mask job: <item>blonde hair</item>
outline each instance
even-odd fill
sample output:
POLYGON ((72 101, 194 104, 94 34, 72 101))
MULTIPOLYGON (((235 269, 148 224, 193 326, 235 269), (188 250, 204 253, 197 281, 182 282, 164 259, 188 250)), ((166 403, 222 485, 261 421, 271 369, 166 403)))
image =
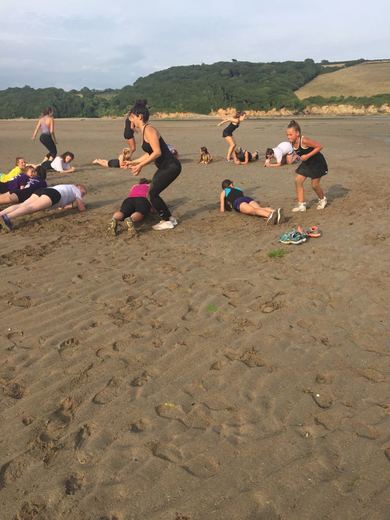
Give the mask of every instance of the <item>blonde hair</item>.
POLYGON ((123 160, 124 161, 129 161, 131 158, 131 153, 132 153, 130 149, 129 148, 125 148, 122 150, 123 160))

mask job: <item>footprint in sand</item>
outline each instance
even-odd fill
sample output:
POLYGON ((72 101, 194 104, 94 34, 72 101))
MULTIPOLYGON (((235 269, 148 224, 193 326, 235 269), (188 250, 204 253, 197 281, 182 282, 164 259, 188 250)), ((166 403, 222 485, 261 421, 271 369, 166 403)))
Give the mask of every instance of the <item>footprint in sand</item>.
POLYGON ((266 366, 266 364, 262 357, 260 355, 256 350, 252 348, 252 349, 244 352, 239 358, 239 360, 250 368, 257 367, 262 367, 266 366))
POLYGON ((136 387, 141 387, 145 385, 150 379, 151 378, 150 374, 146 371, 145 371, 139 376, 138 376, 132 380, 131 385, 131 386, 136 387))
POLYGON ((65 428, 70 424, 73 419, 76 406, 72 398, 68 397, 61 401, 59 408, 52 413, 49 419, 47 427, 48 431, 54 431, 65 428))
POLYGON ((44 520, 50 520, 50 518, 54 518, 49 516, 46 509, 46 505, 40 500, 34 500, 32 501, 23 503, 20 510, 15 516, 12 520, 31 520, 35 519, 44 520))
POLYGON ((321 390, 317 392, 313 392, 311 391, 309 392, 311 395, 314 401, 319 407, 324 409, 328 409, 333 405, 334 401, 334 397, 332 393, 329 389, 325 388, 321 388, 321 390))
POLYGON ((186 463, 182 466, 187 472, 196 477, 202 479, 207 479, 215 475, 219 472, 220 466, 218 461, 212 457, 202 454, 195 457, 186 463))
POLYGON ((131 423, 130 427, 130 431, 133 433, 141 433, 145 431, 148 427, 149 426, 148 422, 141 418, 131 423))
POLYGON ((7 303, 12 306, 15 306, 23 308, 27 308, 31 307, 32 304, 31 299, 29 296, 12 296, 8 301, 7 303))
POLYGON ((119 394, 119 388, 121 381, 117 378, 113 377, 107 382, 106 386, 95 395, 92 399, 93 403, 101 405, 107 404, 117 397, 119 394))
POLYGON ((185 425, 186 425, 186 414, 181 406, 170 402, 166 402, 159 405, 155 408, 156 412, 160 417, 164 418, 178 421, 185 425))
POLYGON ((75 438, 75 442, 74 446, 76 450, 78 450, 82 448, 91 435, 91 431, 89 426, 90 425, 86 424, 80 428, 76 434, 75 438))
POLYGON ((57 348, 60 354, 62 354, 67 351, 79 345, 79 341, 75 338, 71 337, 67 339, 59 343, 59 344, 57 348))
POLYGON ((0 469, 0 490, 11 484, 18 479, 23 476, 27 469, 34 463, 34 459, 30 455, 26 454, 21 455, 16 457, 2 466, 0 469))
POLYGON ((281 304, 277 302, 270 301, 263 304, 262 304, 260 308, 261 312, 266 314, 271 313, 281 308, 281 304))
POLYGON ((25 388, 22 384, 15 382, 14 383, 10 383, 3 388, 4 394, 9 397, 14 398, 12 399, 18 400, 22 399, 25 394, 25 388))
POLYGON ((134 284, 137 280, 137 278, 134 274, 130 273, 126 273, 122 274, 122 280, 126 283, 130 285, 134 284))
POLYGON ((183 455, 179 448, 178 448, 172 444, 162 444, 158 443, 152 447, 152 452, 154 456, 170 462, 178 464, 183 461, 183 455))
POLYGON ((65 491, 66 495, 75 495, 77 491, 78 491, 83 487, 84 481, 85 480, 84 475, 78 474, 74 475, 71 475, 65 482, 65 491))

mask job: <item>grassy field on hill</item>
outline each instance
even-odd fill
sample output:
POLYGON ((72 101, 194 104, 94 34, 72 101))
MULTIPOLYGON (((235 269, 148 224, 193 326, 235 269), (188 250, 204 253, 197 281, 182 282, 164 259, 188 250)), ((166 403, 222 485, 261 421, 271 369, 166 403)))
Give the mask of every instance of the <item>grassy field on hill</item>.
POLYGON ((358 97, 363 96, 372 96, 385 93, 390 93, 390 60, 378 62, 366 62, 329 73, 318 76, 295 92, 299 99, 305 99, 311 97, 320 96, 327 98, 334 96, 354 96, 358 97))

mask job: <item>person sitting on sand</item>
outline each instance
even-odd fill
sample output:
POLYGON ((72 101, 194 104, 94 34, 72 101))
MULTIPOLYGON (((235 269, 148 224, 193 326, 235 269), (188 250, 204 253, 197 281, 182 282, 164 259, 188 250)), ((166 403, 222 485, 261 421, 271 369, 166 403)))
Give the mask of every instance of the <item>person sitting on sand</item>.
POLYGON ((23 173, 25 168, 26 168, 26 162, 24 158, 22 157, 17 157, 15 160, 15 166, 7 173, 1 173, 0 176, 0 183, 4 183, 8 182, 12 180, 16 177, 23 173))
POLYGON ((25 201, 20 204, 16 204, 9 207, 0 212, 0 224, 3 229, 10 231, 14 228, 12 220, 15 218, 51 208, 66 209, 76 207, 80 211, 84 211, 86 207, 83 199, 87 192, 86 187, 80 184, 75 185, 71 184, 64 184, 46 188, 40 188, 25 201))
POLYGON ((142 221, 150 212, 152 208, 148 199, 148 195, 151 181, 145 178, 141 178, 138 184, 135 185, 131 188, 127 198, 123 201, 119 211, 117 211, 113 214, 109 229, 114 235, 117 235, 118 229, 118 223, 125 221, 130 235, 134 236, 137 234, 133 223, 142 221))
POLYGON ((222 191, 220 194, 220 210, 221 212, 234 210, 240 213, 261 217, 266 219, 266 224, 278 224, 282 223, 284 217, 282 208, 274 209, 270 207, 262 207, 255 201, 251 198, 244 195, 243 191, 239 188, 234 186, 233 180, 225 179, 222 183, 222 191))
POLYGON ((299 156, 295 153, 292 144, 289 142, 281 142, 274 148, 267 148, 265 155, 266 159, 263 167, 279 167, 286 164, 292 164, 299 160, 299 156))
POLYGON ((206 165, 213 161, 211 160, 213 159, 207 148, 208 147, 202 146, 200 149, 200 157, 199 162, 200 164, 204 164, 206 165))
POLYGON ((7 183, 8 187, 8 192, 3 192, 0 196, 0 205, 12 203, 17 204, 23 202, 33 194, 37 189, 47 187, 46 181, 37 176, 37 173, 33 165, 26 166, 25 172, 7 183))
POLYGON ((241 148, 236 148, 233 153, 233 160, 236 165, 247 165, 248 163, 257 161, 259 159, 259 155, 258 151, 252 153, 247 150, 240 147, 241 148))
POLYGON ((54 160, 49 160, 49 154, 46 156, 47 160, 43 162, 39 165, 35 165, 39 177, 46 179, 48 171, 54 171, 60 173, 71 173, 75 172, 75 168, 70 164, 74 159, 74 155, 71 151, 67 151, 60 155, 56 156, 54 160))
POLYGON ((129 169, 132 153, 132 151, 128 148, 124 148, 120 154, 117 159, 112 159, 108 160, 102 159, 96 159, 92 161, 92 164, 97 164, 103 167, 129 169))

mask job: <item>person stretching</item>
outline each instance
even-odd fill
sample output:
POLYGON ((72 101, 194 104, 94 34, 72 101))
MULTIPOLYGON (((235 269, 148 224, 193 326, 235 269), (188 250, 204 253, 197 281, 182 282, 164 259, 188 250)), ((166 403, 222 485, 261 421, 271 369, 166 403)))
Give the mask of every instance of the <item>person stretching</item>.
POLYGON ((159 213, 161 220, 158 224, 154 225, 153 229, 158 230, 173 229, 177 224, 177 220, 173 217, 164 200, 160 197, 160 193, 168 187, 181 173, 181 164, 179 160, 173 156, 164 140, 156 129, 148 123, 150 116, 146 100, 138 100, 130 111, 130 119, 135 129, 142 134, 142 148, 146 153, 142 156, 131 163, 131 168, 133 175, 138 175, 146 165, 154 162, 157 168, 156 172, 153 176, 149 192, 149 199, 154 209, 159 213))
POLYGON ((68 209, 73 207, 77 207, 79 211, 84 211, 86 207, 83 199, 87 192, 85 185, 62 184, 47 188, 40 188, 24 202, 20 204, 16 204, 9 207, 0 212, 0 224, 2 228, 8 231, 12 231, 13 227, 12 220, 18 217, 26 215, 51 208, 68 209))
POLYGON ((228 151, 226 159, 227 161, 231 161, 233 152, 236 146, 233 136, 233 132, 238 128, 240 124, 246 117, 246 113, 244 112, 236 111, 235 116, 232 118, 225 119, 216 125, 219 126, 228 122, 229 124, 223 131, 222 136, 229 145, 228 151))
POLYGON ((240 213, 266 218, 266 224, 281 224, 284 218, 283 209, 279 208, 276 210, 270 207, 262 207, 255 201, 251 198, 244 195, 243 191, 239 188, 234 186, 233 180, 225 179, 222 183, 222 191, 220 194, 220 210, 221 212, 234 210, 240 213))

